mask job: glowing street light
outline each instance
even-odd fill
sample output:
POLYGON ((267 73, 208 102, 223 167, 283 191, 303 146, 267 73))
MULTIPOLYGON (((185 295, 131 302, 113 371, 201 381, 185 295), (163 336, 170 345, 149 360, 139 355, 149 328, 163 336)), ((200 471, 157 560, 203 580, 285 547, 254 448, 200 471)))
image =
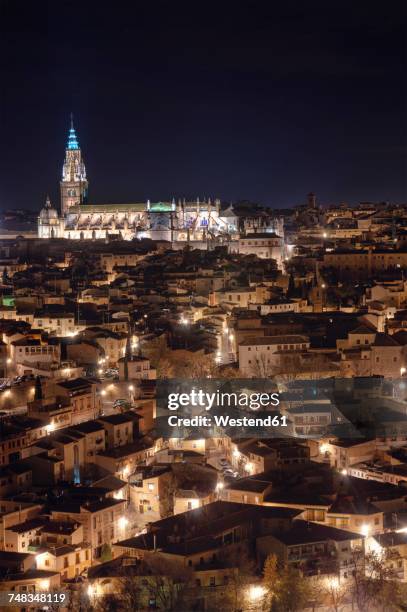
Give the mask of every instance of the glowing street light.
POLYGON ((128 524, 128 519, 124 516, 123 516, 119 518, 118 523, 120 529, 124 530, 128 524))
POLYGON ((361 527, 361 534, 366 537, 369 535, 370 531, 370 525, 366 524, 363 524, 361 527))
POLYGON ((45 580, 41 580, 39 584, 41 590, 45 591, 49 591, 48 590, 50 586, 50 581, 47 579, 43 579, 45 580))
POLYGON ((326 580, 327 587, 332 591, 336 591, 339 590, 340 585, 338 577, 334 576, 328 576, 326 580))
POLYGON ((260 585, 251 585, 248 590, 248 597, 250 601, 254 602, 258 601, 264 597, 266 593, 266 588, 260 585))
POLYGON ((401 367, 400 370, 400 375, 403 376, 406 372, 407 371, 406 367, 401 367))
POLYGON ((46 427, 47 433, 49 434, 53 431, 55 430, 55 426, 54 422, 50 422, 46 427))

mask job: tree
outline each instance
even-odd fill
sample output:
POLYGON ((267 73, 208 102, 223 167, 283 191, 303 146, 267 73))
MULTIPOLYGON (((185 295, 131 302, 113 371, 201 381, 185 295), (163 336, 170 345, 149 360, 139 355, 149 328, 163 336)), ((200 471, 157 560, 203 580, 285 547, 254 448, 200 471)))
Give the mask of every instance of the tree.
POLYGON ((242 609, 242 602, 246 599, 249 586, 254 581, 255 567, 254 559, 250 555, 248 549, 241 546, 230 548, 221 555, 219 560, 229 568, 228 577, 228 583, 226 588, 218 594, 215 602, 217 607, 232 612, 236 612, 242 609))
POLYGON ((39 401, 43 399, 43 394, 41 380, 40 376, 37 376, 35 382, 35 387, 34 400, 39 401))
POLYGON ((101 563, 107 562, 112 560, 112 551, 110 545, 106 543, 102 545, 101 554, 101 558, 100 556, 101 563))
POLYGON ((174 494, 176 490, 176 485, 174 476, 172 472, 162 479, 160 497, 159 501, 160 513, 160 518, 166 518, 173 515, 174 507, 174 494))
POLYGON ((131 342, 130 333, 130 328, 129 328, 127 336, 125 352, 124 359, 124 381, 129 381, 128 365, 128 361, 131 360, 132 356, 131 342))
POLYGON ((309 583, 298 569, 290 565, 280 567, 275 555, 269 555, 266 559, 263 572, 264 584, 268 594, 269 609, 273 612, 296 612, 305 609, 311 597, 311 588, 309 583))
POLYGON ((274 363, 273 365, 268 361, 267 356, 262 353, 255 357, 254 363, 251 365, 250 372, 252 377, 259 378, 269 378, 273 376, 276 371, 276 367, 274 363))
POLYGON ((334 612, 341 612, 349 599, 349 586, 348 581, 344 580, 340 581, 337 576, 329 576, 323 579, 323 583, 321 589, 321 598, 329 607, 334 612))
POLYGON ((293 273, 291 272, 289 276, 289 279, 287 291, 287 297, 290 298, 294 297, 296 293, 295 283, 293 273))
POLYGON ((163 379, 172 378, 174 375, 174 366, 171 357, 171 351, 168 346, 166 337, 163 335, 155 339, 144 348, 143 351, 149 359, 151 363, 157 370, 157 378, 163 379))
POLYGON ((150 570, 151 574, 147 579, 148 583, 148 587, 151 597, 155 599, 158 608, 167 612, 173 612, 190 609, 186 604, 188 597, 186 596, 191 594, 193 572, 191 568, 187 568, 181 563, 174 561, 170 561, 156 554, 152 554, 145 557, 145 561, 150 570))
POLYGON ((351 570, 351 580, 350 589, 352 600, 352 605, 356 604, 360 611, 368 610, 373 607, 384 612, 392 612, 398 610, 405 599, 401 590, 401 586, 395 578, 393 569, 390 567, 386 554, 379 554, 371 552, 365 555, 363 548, 353 552, 350 568, 351 570))

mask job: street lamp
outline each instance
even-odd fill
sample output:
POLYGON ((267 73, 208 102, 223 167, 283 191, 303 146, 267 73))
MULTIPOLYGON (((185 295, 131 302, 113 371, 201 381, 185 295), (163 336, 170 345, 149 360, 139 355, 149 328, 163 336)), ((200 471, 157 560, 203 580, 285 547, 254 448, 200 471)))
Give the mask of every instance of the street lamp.
POLYGON ((363 536, 367 537, 369 535, 370 529, 370 525, 367 524, 363 524, 361 528, 361 532, 363 536))
POLYGON ((266 588, 260 585, 251 585, 248 590, 248 598, 249 598, 251 602, 257 602, 262 599, 265 595, 266 593, 266 588))
POLYGON ((128 523, 128 519, 126 517, 122 516, 123 517, 120 517, 118 522, 119 524, 120 529, 124 530, 126 527, 128 523))

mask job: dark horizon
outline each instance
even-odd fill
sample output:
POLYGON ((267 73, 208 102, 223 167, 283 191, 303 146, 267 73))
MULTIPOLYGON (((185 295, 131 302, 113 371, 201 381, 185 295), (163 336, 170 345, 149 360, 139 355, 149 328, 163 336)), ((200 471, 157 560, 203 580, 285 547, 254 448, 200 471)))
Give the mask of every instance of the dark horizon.
POLYGON ((0 175, 0 209, 41 209, 48 192, 55 207, 59 207, 59 183, 71 112, 86 165, 89 182, 89 202, 110 203, 169 200, 173 197, 218 197, 223 201, 251 200, 278 209, 306 202, 306 194, 313 190, 321 203, 369 201, 407 201, 406 162, 406 17, 404 3, 394 2, 386 12, 378 2, 363 6, 350 3, 290 2, 280 6, 261 5, 241 6, 226 2, 198 7, 180 3, 158 2, 148 6, 136 2, 113 7, 106 3, 60 1, 57 6, 42 0, 34 5, 3 0, 0 6, 3 85, 0 100, 3 153, 0 175))

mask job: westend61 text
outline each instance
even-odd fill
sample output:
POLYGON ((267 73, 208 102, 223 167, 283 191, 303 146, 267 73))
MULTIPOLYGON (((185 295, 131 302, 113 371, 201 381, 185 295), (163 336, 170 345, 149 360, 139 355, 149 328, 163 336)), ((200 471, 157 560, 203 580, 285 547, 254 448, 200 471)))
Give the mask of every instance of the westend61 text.
POLYGON ((173 415, 168 418, 168 424, 172 427, 210 427, 214 424, 218 427, 287 427, 287 417, 284 415, 276 416, 269 415, 265 417, 254 418, 245 416, 241 418, 232 418, 227 415, 215 415, 212 417, 199 415, 194 417, 180 417, 173 415))

